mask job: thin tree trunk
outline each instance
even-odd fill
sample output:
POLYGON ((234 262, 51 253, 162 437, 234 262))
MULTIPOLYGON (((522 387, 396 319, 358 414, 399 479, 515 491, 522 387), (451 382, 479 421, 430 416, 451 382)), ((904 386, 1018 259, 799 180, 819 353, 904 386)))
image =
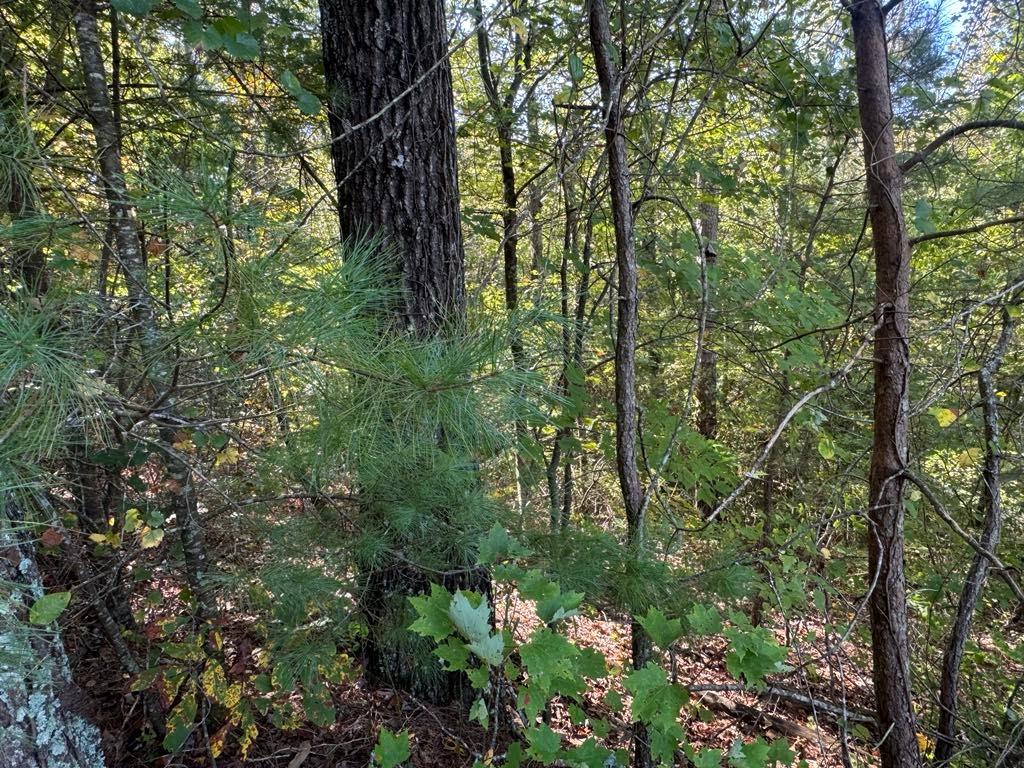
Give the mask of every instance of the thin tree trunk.
MULTIPOLYGON (((711 442, 717 438, 718 422, 717 397, 718 382, 716 340, 714 331, 715 297, 710 286, 707 291, 704 311, 705 323, 703 342, 700 354, 696 393, 697 399, 697 426, 699 434, 711 442)), ((701 251, 705 276, 717 266, 717 246, 719 219, 719 209, 716 201, 705 201, 700 204, 700 232, 702 243, 701 251)), ((698 499, 698 508, 705 517, 709 516, 716 506, 714 499, 698 499)), ((710 189, 705 189, 705 193, 711 193, 710 189)))
MULTIPOLYGON (((1003 309, 1001 333, 995 348, 978 373, 978 389, 982 407, 985 450, 982 474, 981 512, 983 516, 982 532, 978 542, 985 552, 995 552, 998 547, 1002 524, 1000 473, 1001 456, 998 399, 994 380, 1013 335, 1014 321, 1008 310, 1003 309)), ((952 758, 956 744, 956 728, 960 669, 976 606, 986 582, 990 563, 988 558, 976 553, 964 582, 953 628, 944 654, 939 697, 939 716, 934 760, 937 766, 946 766, 952 758)))
MULTIPOLYGON (((644 493, 638 469, 638 406, 636 382, 636 353, 638 329, 638 280, 628 162, 622 112, 622 83, 617 64, 610 58, 613 48, 608 11, 604 0, 591 0, 589 16, 590 40, 599 80, 605 117, 605 135, 609 169, 609 183, 616 249, 617 279, 617 315, 615 353, 616 448, 617 468, 626 513, 628 542, 633 557, 641 557, 644 547, 644 493)), ((635 620, 632 624, 632 662, 635 669, 642 668, 649 660, 652 648, 650 640, 635 620)), ((634 768, 650 768, 652 760, 646 727, 636 722, 633 733, 634 768)))
POLYGON ((880 746, 881 768, 916 768, 921 764, 913 706, 904 559, 904 470, 908 462, 909 360, 909 298, 910 276, 909 245, 902 205, 902 175, 896 160, 884 15, 878 0, 861 0, 847 4, 852 19, 859 112, 862 131, 875 267, 877 328, 874 345, 874 426, 869 485, 869 578, 875 583, 869 602, 872 637, 873 675, 879 727, 884 738, 880 746))
MULTIPOLYGON (((119 132, 113 111, 99 39, 95 0, 80 0, 75 8, 73 18, 84 77, 88 114, 95 135, 100 180, 108 205, 114 237, 115 253, 126 279, 131 314, 139 329, 140 348, 150 371, 148 377, 165 412, 174 414, 173 377, 164 357, 165 353, 158 325, 154 300, 147 284, 147 270, 134 212, 128 193, 119 146, 119 132)), ((185 561, 186 576, 197 602, 199 618, 208 620, 213 614, 212 598, 205 580, 206 557, 190 468, 169 449, 174 440, 174 428, 161 428, 158 433, 165 446, 164 466, 168 476, 171 498, 170 507, 178 523, 185 561)))
MULTIPOLYGON (((489 36, 486 24, 480 23, 476 34, 480 74, 495 125, 499 153, 500 173, 502 185, 502 241, 505 305, 507 313, 513 317, 519 305, 518 268, 518 207, 519 203, 512 145, 512 123, 515 112, 515 102, 522 81, 523 45, 517 42, 512 75, 506 94, 499 94, 499 82, 491 69, 489 36)), ((521 519, 525 516, 527 463, 521 449, 515 453, 516 471, 517 505, 521 519)), ((510 347, 514 365, 519 369, 526 368, 521 333, 514 327, 511 334, 510 347)), ((518 444, 522 446, 527 436, 526 425, 519 420, 515 426, 518 444)), ((474 7, 478 22, 483 20, 482 2, 476 0, 474 7)), ((527 40, 524 46, 528 49, 530 44, 527 40)))

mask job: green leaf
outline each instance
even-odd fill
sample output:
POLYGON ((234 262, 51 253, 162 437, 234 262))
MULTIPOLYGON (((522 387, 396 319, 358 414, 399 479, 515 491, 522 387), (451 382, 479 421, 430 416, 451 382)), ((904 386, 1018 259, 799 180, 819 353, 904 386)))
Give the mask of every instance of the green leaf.
POLYGON ((936 228, 932 220, 932 206, 928 201, 921 199, 916 202, 913 220, 915 226, 920 233, 927 234, 935 232, 936 228))
POLYGON ((254 60, 259 56, 260 52, 259 44, 255 37, 247 32, 239 32, 232 36, 224 36, 223 43, 224 50, 233 56, 243 60, 254 60))
POLYGON ((373 751, 374 762, 382 768, 394 768, 408 759, 411 755, 409 734, 407 729, 395 734, 385 728, 381 728, 376 746, 373 751))
POLYGON ((57 619, 66 608, 72 595, 70 591, 47 593, 34 602, 29 611, 29 622, 38 625, 47 625, 57 619))
POLYGON ((304 114, 311 115, 315 115, 320 111, 321 105, 319 99, 305 88, 301 84, 293 73, 289 70, 285 70, 282 74, 280 79, 282 87, 295 99, 300 109, 304 114))
POLYGON ((713 606, 709 606, 701 604, 694 604, 687 615, 687 623, 690 631, 699 635, 709 635, 718 634, 722 628, 722 622, 718 610, 713 606))
POLYGON ((685 749, 687 755, 694 768, 720 768, 723 755, 722 749, 706 749, 696 752, 688 744, 685 749))
POLYGON ((520 545, 500 524, 496 523, 481 540, 478 549, 477 563, 483 565, 489 565, 505 559, 512 559, 529 555, 531 551, 520 545))
POLYGON ((746 626, 727 629, 724 634, 730 641, 730 649, 726 655, 726 665, 729 673, 738 678, 743 677, 749 684, 758 685, 763 682, 765 676, 782 670, 787 653, 785 648, 777 644, 769 631, 762 627, 753 627, 746 626))
POLYGON ((489 723, 489 713, 485 702, 482 698, 478 698, 471 707, 469 714, 469 719, 479 723, 486 729, 489 723))
POLYGON ((455 630, 449 615, 449 605, 452 599, 451 594, 442 587, 432 583, 430 595, 408 598, 419 616, 410 626, 410 630, 419 635, 430 638, 439 642, 450 636, 455 630))
POLYGON ((143 529, 140 539, 140 544, 143 549, 155 548, 162 542, 164 535, 163 529, 159 528, 147 528, 143 529))
POLYGON ((826 460, 832 460, 835 456, 835 446, 832 438, 827 435, 821 435, 818 442, 817 449, 820 455, 826 460))
POLYGON ((558 754, 561 746, 560 736, 556 733, 545 723, 527 730, 527 736, 529 747, 527 754, 545 764, 553 763, 558 754))
POLYGON ((142 17, 148 14, 157 4, 158 0, 111 0, 112 7, 119 12, 124 13, 138 17, 142 17))
POLYGON ((636 617, 640 624, 657 646, 666 650, 682 635, 682 625, 679 619, 668 619, 658 608, 650 607, 645 617, 636 617))
POLYGON ((487 637, 473 641, 467 645, 467 648, 477 656, 491 666, 496 666, 500 665, 503 659, 504 643, 504 638, 500 632, 495 632, 487 637))
POLYGON ((584 74, 583 61, 576 53, 570 53, 568 60, 568 68, 571 79, 575 82, 581 80, 584 74))
POLYGON ((490 637, 491 629, 489 621, 490 609, 486 599, 480 599, 478 604, 474 607, 463 591, 458 590, 452 598, 448 610, 449 618, 464 637, 472 642, 485 640, 490 637))
POLYGON ((172 0, 176 8, 177 8, 191 18, 197 20, 202 18, 203 14, 203 10, 196 0, 172 0))
POLYGON ((163 741, 163 748, 171 753, 176 752, 183 746, 191 732, 197 710, 197 701, 194 694, 188 694, 182 698, 178 705, 167 719, 167 733, 163 741))
POLYGON ((677 721, 680 710, 689 697, 686 690, 677 684, 669 683, 663 669, 652 662, 644 667, 629 674, 623 681, 624 686, 633 696, 631 711, 633 722, 643 722, 656 727, 667 733, 676 733, 681 737, 682 731, 677 721))
POLYGON ((587 768, 604 768, 608 765, 608 761, 612 754, 610 750, 600 745, 592 736, 582 744, 572 749, 567 751, 568 762, 573 765, 583 766, 587 768))

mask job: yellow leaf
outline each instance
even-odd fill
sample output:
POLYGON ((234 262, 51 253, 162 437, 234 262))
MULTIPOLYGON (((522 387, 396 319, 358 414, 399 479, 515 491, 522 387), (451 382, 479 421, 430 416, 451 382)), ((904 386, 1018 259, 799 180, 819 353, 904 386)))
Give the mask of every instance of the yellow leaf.
POLYGON ((220 467, 223 465, 229 465, 237 463, 239 456, 238 448, 234 445, 230 444, 221 451, 217 456, 214 462, 214 467, 220 467))
POLYGON ((958 413, 952 409, 935 407, 930 409, 929 411, 935 418, 939 426, 943 428, 949 427, 958 417, 958 413))
POLYGON ((164 537, 164 533, 163 529, 157 528, 150 528, 147 526, 142 529, 140 540, 141 547, 144 549, 153 548, 159 545, 164 537))
POLYGON ((104 544, 108 542, 107 534, 101 533, 92 533, 88 535, 89 540, 99 544, 104 544))
POLYGON ((830 559, 831 555, 830 549, 826 547, 822 547, 820 550, 820 553, 823 559, 830 559))

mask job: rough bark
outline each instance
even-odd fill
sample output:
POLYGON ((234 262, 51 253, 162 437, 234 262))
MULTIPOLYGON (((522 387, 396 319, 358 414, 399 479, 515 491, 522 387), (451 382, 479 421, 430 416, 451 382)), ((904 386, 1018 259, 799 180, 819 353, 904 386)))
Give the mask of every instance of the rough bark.
POLYGON ((16 768, 101 768, 105 764, 99 731, 81 712, 85 696, 72 682, 68 661, 59 632, 50 627, 36 627, 27 623, 28 609, 44 592, 31 544, 26 538, 13 504, 6 498, 0 512, 0 652, 0 765, 16 768))
POLYGON ((456 163, 454 110, 443 1, 433 0, 411 3, 400 0, 368 0, 356 3, 345 0, 320 0, 321 26, 326 81, 329 94, 332 156, 338 192, 341 237, 380 236, 391 254, 394 273, 402 278, 405 299, 398 313, 404 323, 422 332, 430 332, 461 316, 464 305, 464 263, 456 163))
MULTIPOLYGON (((589 15, 589 33, 601 91, 605 122, 604 128, 608 161, 609 187, 616 247, 617 309, 615 352, 616 465, 626 513, 628 542, 634 556, 640 557, 644 546, 644 492, 638 469, 638 405, 636 381, 636 354, 638 330, 638 278, 629 170, 622 111, 622 79, 610 53, 614 49, 605 0, 591 0, 589 15)), ((650 768, 652 759, 645 726, 636 723, 633 734, 633 758, 635 768, 650 768)), ((637 623, 632 623, 632 664, 638 670, 648 662, 652 649, 650 641, 637 623)))
MULTIPOLYGON (((998 399, 994 380, 1012 338, 1014 323, 1010 313, 1004 309, 1001 332, 995 348, 978 372, 978 389, 983 414, 984 460, 981 475, 982 484, 980 506, 983 523, 978 543, 984 551, 994 553, 998 547, 1002 525, 1002 501, 1000 479, 1001 456, 998 399)), ((962 588, 955 621, 944 653, 939 698, 939 714, 934 762, 938 766, 947 766, 953 756, 956 745, 956 727, 960 670, 976 606, 986 582, 990 565, 989 558, 976 552, 962 588)))
MULTIPOLYGON (((404 288, 402 304, 394 309, 400 323, 427 339, 461 323, 464 312, 464 266, 456 161, 454 110, 443 1, 437 0, 409 3, 402 0, 369 0, 355 4, 346 0, 320 0, 324 68, 329 94, 332 157, 338 189, 340 231, 343 238, 379 237, 404 288)), ((398 611, 408 605, 407 597, 427 591, 431 579, 453 589, 462 588, 490 594, 489 573, 484 569, 466 570, 466 563, 451 563, 452 574, 429 573, 406 561, 394 558, 364 573, 360 606, 369 628, 364 650, 368 677, 440 704, 455 701, 468 686, 461 675, 438 675, 431 661, 418 666, 388 628, 398 611)))
POLYGON ((875 266, 877 328, 874 343, 874 431, 869 483, 869 577, 875 584, 869 603, 872 637, 873 675, 879 727, 885 736, 880 746, 881 768, 915 768, 921 764, 913 709, 904 560, 904 472, 908 458, 908 428, 910 357, 909 348, 909 301, 910 269, 908 237, 902 207, 902 174, 896 160, 884 14, 877 0, 862 0, 849 4, 855 50, 855 68, 875 266))

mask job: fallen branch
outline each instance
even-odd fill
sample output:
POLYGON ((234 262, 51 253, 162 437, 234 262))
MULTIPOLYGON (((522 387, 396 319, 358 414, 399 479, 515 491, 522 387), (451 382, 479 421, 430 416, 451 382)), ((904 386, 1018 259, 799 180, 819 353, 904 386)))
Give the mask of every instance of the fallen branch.
POLYGON ((687 686, 692 693, 725 692, 738 692, 768 698, 776 698, 810 710, 815 713, 824 713, 849 722, 857 722, 873 726, 876 722, 873 714, 864 710, 856 709, 815 698, 791 689, 778 686, 768 686, 764 688, 756 688, 740 684, 711 684, 707 685, 687 686))

